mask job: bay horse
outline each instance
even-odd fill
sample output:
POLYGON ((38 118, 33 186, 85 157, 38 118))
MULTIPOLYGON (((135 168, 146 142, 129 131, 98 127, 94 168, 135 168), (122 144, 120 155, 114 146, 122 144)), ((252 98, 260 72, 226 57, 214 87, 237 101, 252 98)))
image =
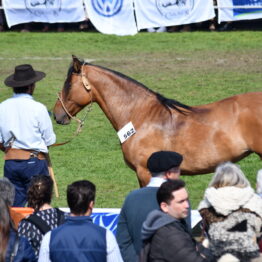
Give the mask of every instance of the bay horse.
POLYGON ((73 56, 73 62, 69 68, 67 77, 54 108, 54 118, 58 124, 70 124, 70 118, 74 116, 88 104, 95 102, 99 105, 117 132, 122 130, 126 139, 121 145, 125 162, 136 172, 140 186, 144 186, 148 183, 150 176, 147 166, 147 159, 153 152, 162 150, 175 151, 183 155, 184 159, 181 166, 181 174, 190 175, 211 173, 219 163, 227 161, 237 162, 255 151, 262 159, 262 92, 255 92, 236 95, 213 103, 197 106, 189 106, 172 99, 167 98, 149 89, 142 84, 118 72, 103 67, 80 61, 77 57, 73 56), (131 128, 127 123, 131 122, 131 128))

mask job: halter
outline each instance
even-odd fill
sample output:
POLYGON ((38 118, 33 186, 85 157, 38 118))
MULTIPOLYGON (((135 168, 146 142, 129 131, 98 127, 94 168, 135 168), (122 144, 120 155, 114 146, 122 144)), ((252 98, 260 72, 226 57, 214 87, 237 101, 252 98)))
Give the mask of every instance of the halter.
MULTIPOLYGON (((66 113, 69 117, 69 118, 74 120, 79 123, 76 131, 73 136, 77 136, 81 131, 85 121, 87 117, 88 111, 89 113, 92 109, 93 102, 91 90, 91 86, 90 86, 87 78, 85 73, 83 71, 84 63, 81 68, 81 76, 82 82, 84 86, 90 96, 90 103, 87 107, 85 114, 82 120, 71 114, 70 114, 63 101, 62 92, 57 94, 58 98, 59 102, 60 101, 63 108, 66 113)), ((60 144, 59 145, 62 145, 67 143, 70 142, 73 138, 68 141, 60 144)), ((72 73, 75 74, 77 73, 72 73)), ((77 75, 79 75, 78 73, 77 75)), ((59 144, 55 144, 57 145, 59 144)))

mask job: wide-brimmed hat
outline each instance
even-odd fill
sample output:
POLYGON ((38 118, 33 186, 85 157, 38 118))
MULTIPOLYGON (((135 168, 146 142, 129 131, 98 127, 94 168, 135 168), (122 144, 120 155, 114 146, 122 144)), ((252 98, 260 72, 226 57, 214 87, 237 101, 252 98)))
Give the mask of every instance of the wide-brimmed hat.
POLYGON ((15 67, 15 71, 14 74, 11 75, 6 78, 4 82, 5 84, 6 85, 10 87, 21 87, 29 85, 34 83, 40 80, 46 76, 47 75, 43 72, 37 71, 36 72, 30 64, 24 64, 15 67))
POLYGON ((158 152, 154 152, 149 158, 147 162, 147 167, 151 173, 157 173, 167 171, 172 168, 175 167, 179 167, 181 163, 183 160, 183 156, 180 154, 176 152, 170 151, 156 151, 158 152))

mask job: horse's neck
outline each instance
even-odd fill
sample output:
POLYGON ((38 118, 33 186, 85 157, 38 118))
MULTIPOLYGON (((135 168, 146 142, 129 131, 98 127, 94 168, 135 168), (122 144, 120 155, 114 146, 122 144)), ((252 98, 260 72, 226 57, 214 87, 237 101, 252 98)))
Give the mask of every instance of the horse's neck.
POLYGON ((134 119, 139 113, 143 112, 145 106, 149 106, 151 101, 156 100, 155 96, 147 90, 142 87, 136 85, 136 83, 131 82, 125 79, 116 79, 112 80, 108 79, 107 81, 102 81, 104 83, 96 84, 94 92, 95 96, 95 100, 99 105, 113 126, 117 131, 129 122, 134 120, 134 119))

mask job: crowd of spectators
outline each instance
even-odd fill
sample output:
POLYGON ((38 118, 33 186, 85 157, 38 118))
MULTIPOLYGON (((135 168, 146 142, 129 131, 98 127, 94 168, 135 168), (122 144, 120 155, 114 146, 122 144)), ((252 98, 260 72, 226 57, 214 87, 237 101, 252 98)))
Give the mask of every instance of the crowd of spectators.
POLYGON ((33 23, 19 24, 14 26, 10 28, 9 29, 7 25, 4 17, 3 10, 0 9, 0 32, 9 31, 16 31, 25 33, 28 32, 55 32, 76 31, 80 32, 91 31, 95 31, 95 29, 90 20, 87 20, 77 23, 33 23))
POLYGON ((0 217, 0 232, 3 243, 0 247, 0 261, 38 261, 42 262, 83 261, 91 261, 126 262, 130 261, 205 262, 260 262, 262 257, 261 252, 262 204, 261 192, 262 184, 262 169, 257 172, 256 192, 251 186, 241 169, 235 164, 228 162, 219 165, 204 194, 204 198, 200 203, 198 209, 202 217, 203 236, 199 242, 192 235, 188 219, 191 211, 185 182, 179 178, 181 164, 183 157, 176 152, 160 151, 152 154, 148 161, 147 165, 151 173, 152 178, 148 186, 131 192, 125 201, 119 219, 116 238, 110 230, 100 227, 92 222, 91 216, 95 201, 96 187, 93 183, 87 180, 76 181, 67 186, 67 202, 71 213, 65 213, 51 206, 53 183, 52 179, 48 176, 39 175, 32 178, 27 195, 28 205, 34 209, 33 214, 21 220, 17 231, 13 223, 10 211, 14 197, 14 185, 6 178, 0 179, 0 217), (146 207, 145 202, 151 207, 144 212, 137 212, 146 207), (133 203, 127 203, 131 199, 133 203), (135 223, 134 218, 139 219, 135 223))
MULTIPOLYGON (((262 19, 237 21, 217 23, 215 19, 208 21, 186 25, 174 26, 155 28, 150 28, 146 30, 141 30, 141 32, 145 32, 145 31, 153 33, 169 32, 170 33, 184 32, 203 31, 208 31, 212 32, 215 31, 220 32, 224 31, 247 30, 262 30, 262 19)), ((0 10, 0 32, 7 31, 33 32, 89 32, 97 31, 93 24, 88 19, 84 21, 77 23, 54 23, 50 24, 46 23, 33 23, 21 24, 8 28, 3 15, 3 10, 0 10)))

